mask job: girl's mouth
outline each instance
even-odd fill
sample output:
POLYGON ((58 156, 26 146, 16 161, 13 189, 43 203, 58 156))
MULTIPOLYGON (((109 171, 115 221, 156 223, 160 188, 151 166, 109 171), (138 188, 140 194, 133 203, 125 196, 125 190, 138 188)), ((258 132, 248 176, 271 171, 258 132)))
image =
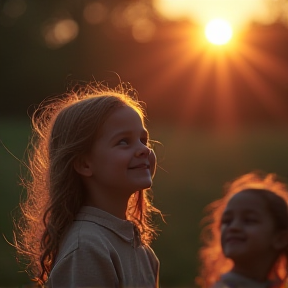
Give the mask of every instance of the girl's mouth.
POLYGON ((225 240, 226 243, 234 243, 243 242, 246 240, 242 237, 227 237, 225 240))
POLYGON ((150 165, 144 164, 140 164, 129 168, 130 169, 150 169, 150 165))

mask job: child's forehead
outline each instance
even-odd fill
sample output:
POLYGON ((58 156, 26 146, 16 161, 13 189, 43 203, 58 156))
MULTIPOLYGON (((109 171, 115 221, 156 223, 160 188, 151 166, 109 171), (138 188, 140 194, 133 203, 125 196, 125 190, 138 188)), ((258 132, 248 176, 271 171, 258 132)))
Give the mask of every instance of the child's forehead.
POLYGON ((143 133, 148 134, 148 132, 143 119, 142 114, 138 110, 133 107, 126 105, 120 106, 113 110, 105 120, 100 127, 98 135, 103 137, 103 134, 110 136, 116 134, 122 134, 129 131, 135 131, 143 133))
POLYGON ((225 210, 229 209, 247 209, 254 210, 259 208, 263 209, 267 209, 267 204, 263 197, 261 197, 261 192, 257 193, 254 193, 248 190, 243 190, 233 195, 228 201, 225 210))
POLYGON ((133 118, 140 119, 144 127, 144 116, 141 110, 136 107, 130 105, 122 104, 124 105, 117 106, 114 108, 108 116, 105 122, 109 120, 109 118, 118 118, 118 120, 125 119, 133 118))

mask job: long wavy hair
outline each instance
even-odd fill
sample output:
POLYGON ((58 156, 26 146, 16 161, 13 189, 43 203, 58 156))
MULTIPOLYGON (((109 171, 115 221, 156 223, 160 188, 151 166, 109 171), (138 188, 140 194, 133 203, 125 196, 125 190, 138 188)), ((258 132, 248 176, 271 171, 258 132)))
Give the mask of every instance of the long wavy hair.
MULTIPOLYGON (((205 209, 206 214, 201 223, 204 226, 201 235, 201 240, 203 244, 199 251, 200 265, 200 271, 199 275, 196 279, 197 284, 204 288, 210 288, 214 283, 220 279, 221 274, 228 272, 233 266, 232 261, 224 256, 221 246, 221 237, 220 228, 221 218, 225 208, 233 195, 242 191, 247 190, 254 192, 261 196, 265 201, 273 219, 276 227, 280 230, 288 230, 288 192, 287 187, 284 182, 279 180, 276 174, 266 174, 260 171, 256 171, 241 176, 230 183, 227 183, 224 187, 224 194, 222 198, 215 201, 208 205, 205 209)), ((272 268, 271 275, 275 280, 282 281, 287 280, 288 266, 287 268, 288 252, 288 246, 280 256, 275 264, 272 268)))
MULTIPOLYGON (((73 221, 83 202, 83 186, 80 176, 75 170, 73 164, 76 158, 90 149, 97 133, 108 116, 112 113, 115 108, 126 105, 136 110, 144 124, 146 117, 145 111, 141 102, 137 100, 137 94, 131 86, 122 83, 113 90, 100 83, 89 83, 74 89, 62 96, 47 100, 40 104, 32 117, 32 124, 33 128, 31 140, 27 150, 28 157, 27 164, 28 175, 24 177, 25 195, 20 201, 21 220, 17 220, 14 241, 19 257, 25 261, 27 273, 42 286, 46 282, 56 257, 61 239, 73 221)), ((149 245, 157 230, 152 220, 152 214, 162 213, 152 205, 152 189, 136 191, 130 198, 128 202, 126 214, 127 219, 135 223, 140 232, 142 243, 149 245)))

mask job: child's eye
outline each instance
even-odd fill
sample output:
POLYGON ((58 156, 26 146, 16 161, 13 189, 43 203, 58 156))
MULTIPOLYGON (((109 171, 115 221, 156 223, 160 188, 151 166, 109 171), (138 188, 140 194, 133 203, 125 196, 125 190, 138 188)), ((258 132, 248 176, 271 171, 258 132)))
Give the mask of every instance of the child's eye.
POLYGON ((128 145, 128 141, 129 143, 128 139, 124 138, 125 139, 120 139, 122 140, 118 141, 118 145, 128 145))
POLYGON ((259 221, 255 218, 248 218, 244 219, 244 222, 249 224, 252 223, 256 223, 259 221))
POLYGON ((221 225, 226 225, 230 223, 231 223, 232 219, 230 217, 228 218, 229 217, 225 217, 221 219, 221 225))

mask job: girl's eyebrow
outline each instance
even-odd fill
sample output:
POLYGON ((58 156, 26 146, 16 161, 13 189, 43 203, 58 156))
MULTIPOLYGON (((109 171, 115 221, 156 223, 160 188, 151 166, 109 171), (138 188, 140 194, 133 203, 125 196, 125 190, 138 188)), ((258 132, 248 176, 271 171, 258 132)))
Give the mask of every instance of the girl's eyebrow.
MULTIPOLYGON (((250 216, 248 215, 255 216, 259 216, 260 214, 257 210, 249 208, 245 209, 243 209, 240 213, 245 216, 250 216)), ((222 217, 229 216, 234 212, 232 211, 226 211, 226 213, 223 213, 222 217)))
POLYGON ((244 209, 244 211, 243 212, 247 214, 258 214, 256 215, 260 214, 257 210, 253 209, 244 209))
MULTIPOLYGON (((240 212, 243 212, 249 214, 247 213, 254 214, 259 214, 259 212, 257 210, 249 208, 245 208, 247 209, 244 209, 240 212)), ((227 210, 223 212, 222 216, 227 215, 229 215, 233 213, 233 210, 227 210)))
MULTIPOLYGON (((122 130, 120 131, 115 132, 117 133, 112 134, 111 139, 112 141, 116 138, 124 136, 129 136, 134 134, 136 132, 132 130, 122 130)), ((140 133, 141 137, 142 135, 146 137, 149 137, 149 134, 147 130, 145 129, 141 130, 140 133)))

